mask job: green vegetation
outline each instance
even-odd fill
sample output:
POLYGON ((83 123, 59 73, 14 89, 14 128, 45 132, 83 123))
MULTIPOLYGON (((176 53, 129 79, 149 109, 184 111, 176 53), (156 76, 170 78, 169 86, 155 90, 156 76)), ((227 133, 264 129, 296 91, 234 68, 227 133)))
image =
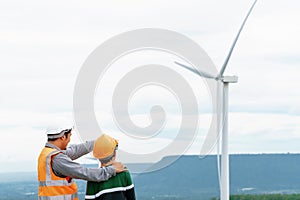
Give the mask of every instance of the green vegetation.
MULTIPOLYGON (((230 200, 300 200, 300 194, 268 194, 264 194, 262 195, 232 195, 230 196, 230 200)), ((210 200, 216 200, 219 198, 213 198, 210 200)))

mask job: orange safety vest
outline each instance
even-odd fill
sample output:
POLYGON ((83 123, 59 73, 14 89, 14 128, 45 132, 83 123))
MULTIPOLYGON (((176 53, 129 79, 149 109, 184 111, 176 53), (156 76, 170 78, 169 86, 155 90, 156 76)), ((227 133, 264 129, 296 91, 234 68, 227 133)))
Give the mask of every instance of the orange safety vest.
POLYGON ((78 191, 77 186, 73 179, 70 182, 68 181, 70 177, 62 178, 55 175, 52 169, 51 161, 52 161, 53 156, 63 152, 49 147, 45 147, 40 154, 39 158, 38 159, 38 177, 39 187, 38 194, 39 200, 59 200, 63 199, 70 200, 78 200, 77 189, 78 191))

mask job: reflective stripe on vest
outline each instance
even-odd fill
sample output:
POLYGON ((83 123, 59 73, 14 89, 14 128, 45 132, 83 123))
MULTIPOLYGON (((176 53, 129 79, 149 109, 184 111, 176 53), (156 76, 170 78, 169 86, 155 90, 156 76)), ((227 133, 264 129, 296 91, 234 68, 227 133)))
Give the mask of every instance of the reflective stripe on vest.
POLYGON ((59 200, 66 199, 79 200, 77 194, 76 192, 76 194, 66 195, 62 196, 64 197, 60 196, 50 196, 52 197, 48 196, 40 196, 39 195, 38 200, 59 200))
POLYGON ((39 199, 44 200, 56 200, 60 199, 73 200, 78 200, 77 191, 77 187, 74 181, 68 182, 66 178, 62 178, 55 175, 53 172, 51 165, 51 161, 52 157, 60 153, 62 153, 61 152, 55 149, 47 147, 45 147, 42 151, 39 157, 38 162, 38 173, 39 191, 38 193, 39 199))

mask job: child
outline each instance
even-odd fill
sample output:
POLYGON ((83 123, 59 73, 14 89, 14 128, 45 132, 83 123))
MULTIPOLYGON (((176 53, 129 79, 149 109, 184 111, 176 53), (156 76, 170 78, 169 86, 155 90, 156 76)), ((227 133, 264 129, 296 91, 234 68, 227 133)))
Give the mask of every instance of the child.
MULTIPOLYGON (((113 177, 106 181, 102 182, 96 182, 88 181, 87 186, 85 199, 106 200, 136 200, 135 195, 134 186, 129 172, 128 170, 117 174, 113 177)), ((116 151, 118 147, 118 141, 108 135, 103 134, 95 141, 94 145, 93 154, 101 163, 101 167, 105 167, 110 165, 116 158, 116 151)))

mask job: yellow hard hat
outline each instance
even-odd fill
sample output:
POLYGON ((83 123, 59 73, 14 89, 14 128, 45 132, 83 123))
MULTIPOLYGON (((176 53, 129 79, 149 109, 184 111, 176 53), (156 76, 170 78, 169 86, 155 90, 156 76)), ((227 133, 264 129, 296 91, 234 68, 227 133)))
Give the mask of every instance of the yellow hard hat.
POLYGON ((93 153, 94 157, 99 158, 97 159, 102 159, 106 158, 114 153, 114 152, 118 145, 118 141, 117 140, 113 138, 108 135, 104 134, 103 134, 94 142, 94 146, 93 153))

